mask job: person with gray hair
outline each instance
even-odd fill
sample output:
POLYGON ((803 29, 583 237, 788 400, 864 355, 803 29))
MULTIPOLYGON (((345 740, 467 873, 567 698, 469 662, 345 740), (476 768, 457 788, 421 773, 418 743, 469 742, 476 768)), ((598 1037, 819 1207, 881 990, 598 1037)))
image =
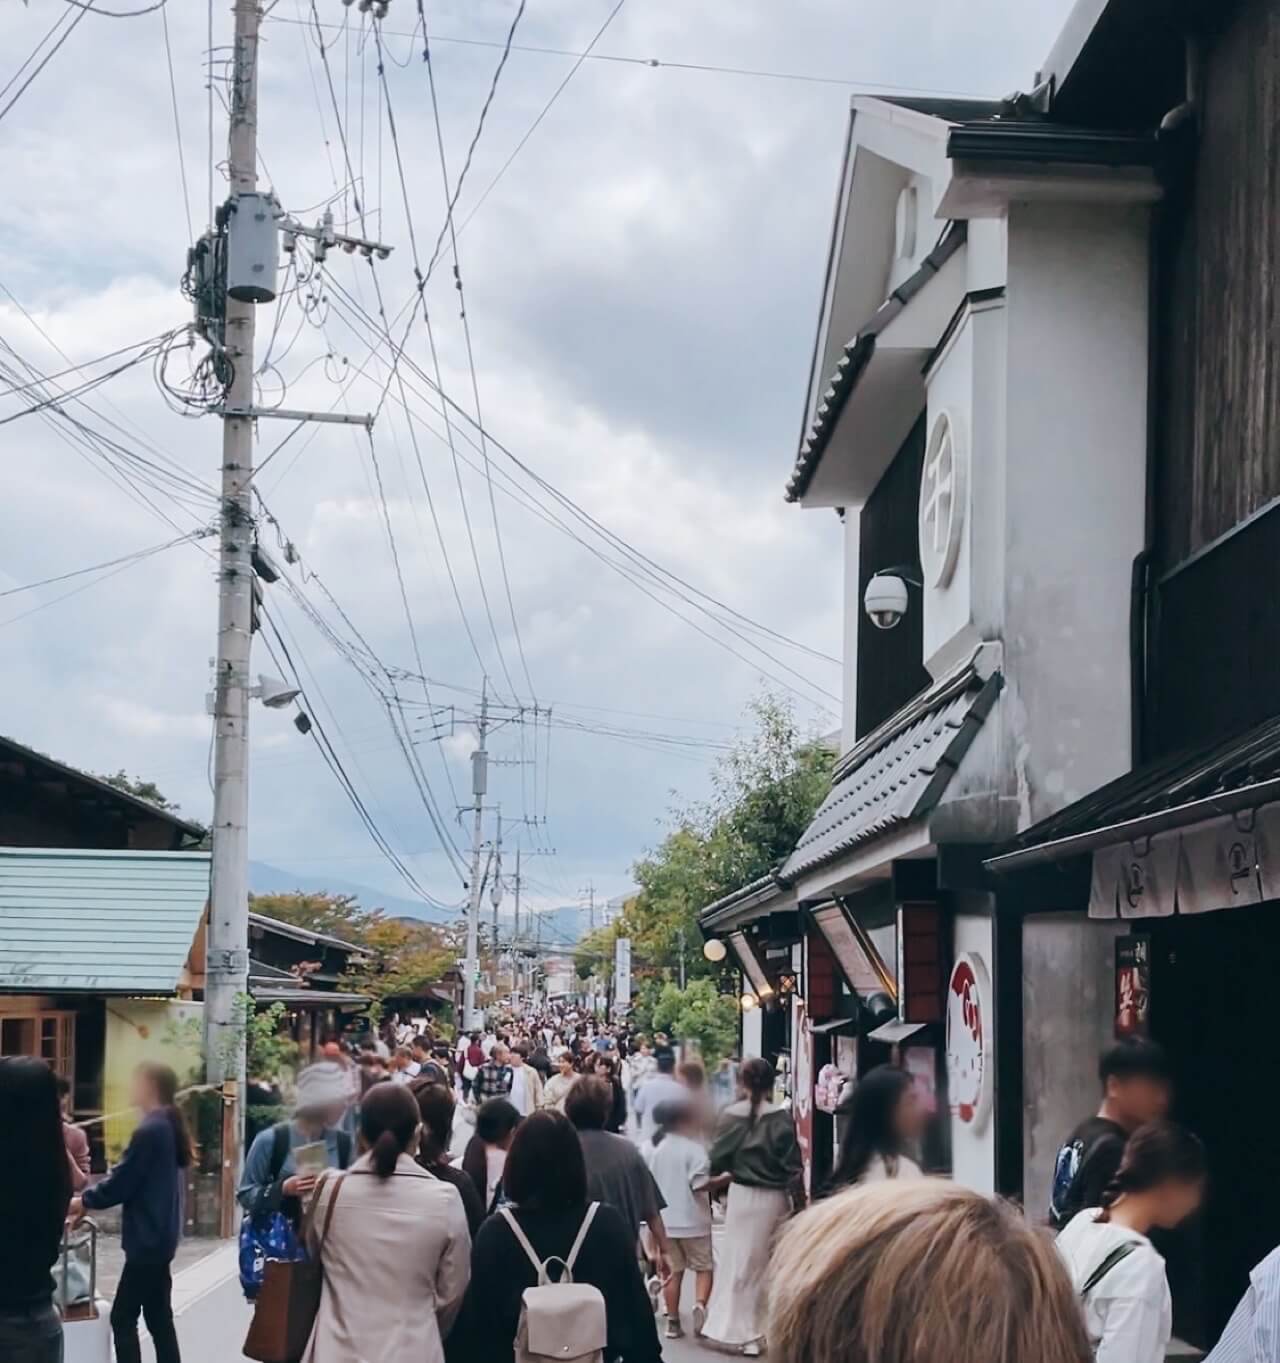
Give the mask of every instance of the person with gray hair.
POLYGON ((350 1162, 352 1146, 350 1135, 340 1129, 349 1101, 348 1077, 336 1061, 322 1061, 304 1068, 297 1077, 294 1118, 260 1132, 249 1149, 237 1198, 250 1217, 281 1210, 296 1223, 300 1223, 302 1205, 324 1168, 345 1169, 350 1162), (299 1169, 297 1151, 303 1150, 303 1167, 299 1169))

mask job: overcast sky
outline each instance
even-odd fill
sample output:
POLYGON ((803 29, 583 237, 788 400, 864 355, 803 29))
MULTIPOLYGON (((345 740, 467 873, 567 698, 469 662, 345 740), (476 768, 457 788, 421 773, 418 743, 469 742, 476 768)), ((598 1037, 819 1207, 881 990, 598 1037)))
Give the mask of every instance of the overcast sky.
MULTIPOLYGON (((1069 0, 628 0, 597 44, 598 54, 834 78, 833 84, 588 59, 472 218, 469 214, 574 63, 570 55, 514 50, 501 80, 454 216, 484 427, 508 450, 627 544, 748 617, 828 655, 841 652, 840 543, 835 515, 787 507, 782 496, 798 432, 850 92, 873 84, 982 96, 1028 87, 1069 8, 1069 0)), ((661 598, 746 658, 713 643, 529 507, 531 481, 492 445, 493 497, 520 639, 512 625, 476 430, 454 412, 462 488, 428 384, 409 371, 405 395, 420 422, 410 435, 399 387, 333 285, 313 286, 328 297, 303 312, 305 289, 258 313, 261 402, 321 410, 380 410, 372 446, 360 430, 312 426, 290 439, 258 484, 306 568, 305 595, 349 639, 314 572, 385 664, 419 672, 376 490, 375 455, 432 702, 471 708, 485 672, 499 694, 532 697, 552 706, 551 735, 513 724, 495 739, 491 799, 510 817, 547 813, 546 827, 507 836, 558 853, 527 863, 536 902, 570 903, 590 881, 606 897, 626 887, 630 863, 660 837, 667 807, 705 793, 708 766, 761 686, 794 685, 802 723, 818 732, 834 728, 839 669, 772 640, 769 660, 680 600, 661 598), (677 735, 687 747, 574 731, 583 724, 677 735)), ((127 20, 87 15, 0 123, 0 341, 47 375, 69 367, 16 304, 77 364, 183 325, 190 313, 177 288, 188 243, 209 218, 205 5, 172 0, 167 9, 188 194, 185 201, 160 13, 127 20)), ((210 815, 208 690, 217 590, 210 557, 185 543, 114 572, 0 597, 0 731, 80 767, 151 777, 193 817, 210 815)), ((277 0, 263 34, 260 129, 264 180, 306 222, 331 198, 340 223, 361 230, 344 162, 349 154, 367 232, 396 247, 375 269, 389 316, 412 296, 414 257, 373 44, 340 0, 316 0, 347 148, 344 152, 307 0, 277 0)), ((0 427, 0 592, 160 544, 212 519, 212 501, 124 489, 57 417, 28 416, 0 427)), ((254 709, 251 854, 317 886, 331 876, 405 894, 315 749, 283 713, 254 709)), ((278 585, 267 603, 303 666, 319 713, 379 825, 435 896, 454 903, 462 894, 378 701, 278 585)), ((516 5, 514 0, 449 0, 427 6, 445 157, 455 183, 516 5)), ((424 268, 445 219, 440 163, 414 3, 392 0, 384 31, 386 79, 419 257, 424 268)), ((133 452, 155 448, 206 484, 217 481, 219 422, 170 414, 145 363, 68 409, 133 452)), ((422 714, 423 686, 407 680, 425 775, 446 811, 469 787, 469 731, 422 714)), ((580 53, 617 0, 529 0, 515 43, 580 53)), ((448 258, 426 290, 444 391, 471 417, 477 411, 448 258)), ((0 5, 0 83, 6 82, 65 9, 61 0, 0 5)), ((369 313, 378 307, 368 264, 338 255, 332 275, 369 313)), ((223 91, 231 5, 213 5, 216 85, 223 91)), ((427 332, 419 317, 405 349, 434 378, 427 332)), ((262 420, 258 460, 294 428, 262 420)), ((215 163, 225 156, 225 113, 215 104, 215 163)), ((0 398, 0 417, 32 404, 31 392, 0 398)), ((258 643, 254 668, 276 670, 258 643)), ((2 110, 36 62, 0 98, 2 110)))

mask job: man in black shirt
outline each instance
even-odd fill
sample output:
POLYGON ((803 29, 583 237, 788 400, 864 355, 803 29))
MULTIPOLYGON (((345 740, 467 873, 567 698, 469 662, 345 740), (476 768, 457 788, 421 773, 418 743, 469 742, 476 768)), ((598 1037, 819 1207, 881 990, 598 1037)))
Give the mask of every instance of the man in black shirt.
POLYGON ((1098 1111, 1075 1128, 1057 1152, 1050 1195, 1049 1220, 1054 1230, 1060 1230, 1081 1210, 1096 1205, 1119 1167, 1128 1137, 1136 1128, 1165 1116, 1169 1108, 1172 1088, 1168 1060, 1162 1048, 1146 1040, 1120 1041, 1103 1053, 1098 1070, 1104 1096, 1098 1111))

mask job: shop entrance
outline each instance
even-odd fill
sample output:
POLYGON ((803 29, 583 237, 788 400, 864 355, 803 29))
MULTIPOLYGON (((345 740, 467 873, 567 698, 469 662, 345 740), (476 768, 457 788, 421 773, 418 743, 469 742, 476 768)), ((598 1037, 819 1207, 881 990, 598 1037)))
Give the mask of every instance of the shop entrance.
POLYGON ((1176 1236, 1168 1257, 1175 1302, 1176 1333, 1203 1348, 1215 1342, 1247 1284, 1249 1269, 1280 1243, 1280 1058, 1277 1054, 1277 1015, 1280 1010, 1280 901, 1253 907, 1134 923, 1134 930, 1150 932, 1153 947, 1151 1016, 1153 1037, 1167 1048, 1174 1063, 1177 1088, 1174 1116, 1205 1141, 1212 1174, 1207 1206, 1197 1225, 1176 1236))

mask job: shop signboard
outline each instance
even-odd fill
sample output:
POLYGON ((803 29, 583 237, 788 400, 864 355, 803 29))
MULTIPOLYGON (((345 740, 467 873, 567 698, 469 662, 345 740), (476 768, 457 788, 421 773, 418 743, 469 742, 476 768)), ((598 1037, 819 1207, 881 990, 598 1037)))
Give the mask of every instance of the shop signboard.
POLYGON ((1149 1034, 1151 938, 1143 933, 1116 938, 1115 949, 1115 1034, 1118 1038, 1145 1037, 1149 1034))
POLYGON ((806 1196, 810 1195, 813 1163, 814 1043, 804 1000, 793 995, 793 1054, 792 1113, 803 1164, 803 1173, 806 1196))
POLYGON ((980 1132, 990 1117, 994 1077, 991 1050, 993 999, 988 971, 982 957, 975 952, 958 955, 951 972, 947 993, 946 1046, 948 1090, 951 1112, 962 1123, 980 1132))

